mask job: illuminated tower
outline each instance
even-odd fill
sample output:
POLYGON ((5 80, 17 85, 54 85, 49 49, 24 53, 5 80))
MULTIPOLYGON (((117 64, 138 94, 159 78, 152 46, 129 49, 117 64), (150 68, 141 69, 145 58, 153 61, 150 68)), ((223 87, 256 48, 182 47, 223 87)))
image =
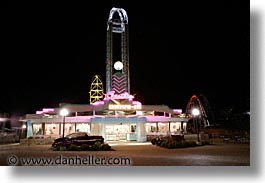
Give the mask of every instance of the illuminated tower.
POLYGON ((130 93, 129 65, 129 47, 128 24, 128 19, 127 14, 125 10, 121 8, 117 8, 113 7, 110 12, 107 24, 107 28, 106 63, 106 93, 113 91, 117 94, 125 93, 126 92, 130 93))
POLYGON ((103 99, 104 95, 103 84, 99 76, 97 75, 95 75, 92 79, 92 81, 89 94, 90 94, 90 104, 94 104, 93 103, 102 99, 103 99))

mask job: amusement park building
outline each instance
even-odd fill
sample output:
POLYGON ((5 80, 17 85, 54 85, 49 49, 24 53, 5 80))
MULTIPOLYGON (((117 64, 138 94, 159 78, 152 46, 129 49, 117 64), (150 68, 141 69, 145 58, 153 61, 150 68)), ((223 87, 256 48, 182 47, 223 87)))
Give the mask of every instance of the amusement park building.
MULTIPOLYGON (((101 97, 90 91, 90 98, 95 100, 86 105, 82 104, 60 104, 58 108, 44 109, 33 114, 27 114, 23 120, 27 122, 27 136, 36 135, 48 135, 56 137, 74 132, 86 132, 95 135, 102 135, 106 141, 115 140, 134 140, 140 142, 147 141, 147 135, 186 132, 188 119, 182 114, 182 110, 174 110, 165 105, 143 105, 138 101, 134 101, 134 96, 130 95, 129 53, 128 18, 125 10, 121 8, 112 8, 108 19, 107 30, 106 61, 106 94, 101 97), (116 52, 113 52, 113 41, 115 41, 113 34, 119 34, 121 37, 120 41, 121 45, 120 55, 115 55, 116 52), (61 108, 65 108, 69 111, 69 115, 65 117, 60 116, 59 113, 61 108), (65 127, 63 131, 63 126, 65 127)), ((103 88, 93 90, 103 95, 103 88)))
POLYGON ((48 135, 55 138, 62 136, 63 132, 63 117, 59 115, 60 109, 65 108, 69 111, 69 115, 65 117, 65 124, 64 133, 67 134, 75 132, 86 132, 92 135, 102 135, 106 141, 133 140, 140 142, 146 141, 148 135, 153 135, 173 133, 177 133, 186 132, 188 118, 182 117, 182 110, 177 110, 171 109, 167 106, 163 105, 142 105, 140 102, 131 100, 133 96, 129 95, 114 95, 105 97, 103 101, 98 101, 92 104, 61 104, 61 107, 57 108, 45 108, 41 111, 37 111, 36 114, 27 114, 24 119, 27 123, 28 132, 27 136, 38 135, 48 135))

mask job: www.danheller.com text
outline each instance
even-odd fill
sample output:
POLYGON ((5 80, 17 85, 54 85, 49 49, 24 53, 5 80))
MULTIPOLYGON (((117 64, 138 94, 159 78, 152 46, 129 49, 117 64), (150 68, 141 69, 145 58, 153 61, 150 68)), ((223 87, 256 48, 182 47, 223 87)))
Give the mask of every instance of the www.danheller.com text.
POLYGON ((83 157, 81 157, 77 155, 68 157, 68 156, 59 155, 54 158, 44 157, 38 157, 40 158, 32 157, 17 157, 16 155, 12 155, 7 158, 8 165, 13 166, 46 166, 44 165, 51 166, 65 166, 69 165, 84 166, 128 166, 132 165, 132 162, 130 158, 126 157, 110 157, 98 156, 90 155, 83 157))

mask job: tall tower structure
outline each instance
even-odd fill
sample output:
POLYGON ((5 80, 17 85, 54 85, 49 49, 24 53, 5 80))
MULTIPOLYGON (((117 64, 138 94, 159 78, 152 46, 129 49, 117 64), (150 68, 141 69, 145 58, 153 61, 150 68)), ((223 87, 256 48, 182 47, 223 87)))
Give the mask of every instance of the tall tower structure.
POLYGON ((113 7, 110 12, 109 17, 107 23, 107 27, 106 60, 106 93, 113 91, 117 94, 125 93, 126 92, 130 93, 130 88, 129 65, 129 48, 128 19, 127 14, 125 10, 121 8, 117 8, 113 7))

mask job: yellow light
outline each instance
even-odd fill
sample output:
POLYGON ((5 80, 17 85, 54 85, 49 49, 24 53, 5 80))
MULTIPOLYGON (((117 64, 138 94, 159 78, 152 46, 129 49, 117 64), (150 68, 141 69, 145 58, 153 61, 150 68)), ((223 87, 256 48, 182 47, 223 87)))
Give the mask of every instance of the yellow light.
POLYGON ((67 116, 69 112, 68 110, 64 108, 64 109, 61 110, 60 113, 61 116, 67 116))

